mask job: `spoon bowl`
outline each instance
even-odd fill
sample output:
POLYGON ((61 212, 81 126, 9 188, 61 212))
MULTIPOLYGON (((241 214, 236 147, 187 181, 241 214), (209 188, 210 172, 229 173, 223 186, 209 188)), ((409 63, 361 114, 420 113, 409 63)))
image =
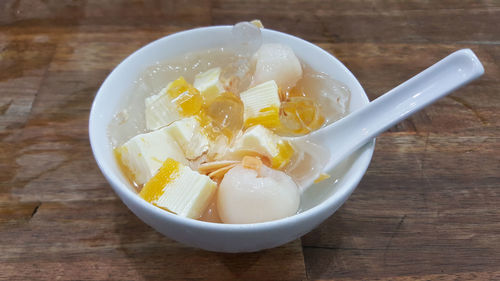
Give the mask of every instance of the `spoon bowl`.
MULTIPOLYGON (((389 128, 458 88, 480 77, 484 72, 484 68, 475 54, 469 49, 462 49, 451 54, 425 70, 361 108, 338 121, 328 126, 304 136, 291 138, 294 143, 309 142, 317 144, 329 150, 330 157, 325 166, 324 170, 331 170, 357 149, 389 128)), ((313 183, 312 180, 303 184, 303 190, 313 183)))

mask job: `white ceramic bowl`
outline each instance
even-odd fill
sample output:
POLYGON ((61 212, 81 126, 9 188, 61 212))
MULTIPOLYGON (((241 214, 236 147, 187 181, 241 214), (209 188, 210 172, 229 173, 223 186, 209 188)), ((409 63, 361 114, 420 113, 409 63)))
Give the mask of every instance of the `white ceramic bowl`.
MULTIPOLYGON (((368 167, 374 148, 374 141, 362 147, 347 160, 330 173, 334 176, 330 179, 314 186, 304 193, 301 200, 301 212, 296 215, 276 221, 253 224, 218 224, 182 218, 154 206, 141 199, 129 184, 117 165, 107 131, 110 122, 119 109, 119 101, 133 88, 133 83, 146 68, 156 62, 179 56, 186 53, 220 46, 230 40, 232 26, 215 26, 190 30, 170 35, 150 43, 129 56, 114 69, 101 86, 92 105, 89 123, 89 136, 95 159, 103 174, 123 202, 143 221, 166 236, 185 244, 211 251, 226 252, 250 252, 278 246, 298 238, 312 230, 337 210, 355 189, 368 167)), ((347 85, 352 93, 350 112, 368 103, 368 99, 360 84, 349 70, 337 59, 317 46, 296 37, 268 29, 262 29, 263 43, 281 43, 290 46, 300 59, 318 71, 324 72, 347 85)))

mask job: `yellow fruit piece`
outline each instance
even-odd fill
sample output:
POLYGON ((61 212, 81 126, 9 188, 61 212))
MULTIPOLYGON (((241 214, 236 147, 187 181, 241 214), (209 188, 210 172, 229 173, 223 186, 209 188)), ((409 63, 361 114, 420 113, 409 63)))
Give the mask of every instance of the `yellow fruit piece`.
POLYGON ((278 154, 273 157, 271 161, 272 168, 276 169, 280 169, 286 166, 290 161, 294 153, 294 149, 293 148, 288 141, 282 140, 277 144, 278 154))
POLYGON ((203 102, 203 98, 197 89, 187 82, 182 76, 170 83, 157 94, 145 99, 145 113, 146 125, 149 130, 154 130, 170 124, 171 123, 184 117, 189 117, 197 114, 200 112, 203 102))
POLYGON ((277 128, 280 126, 279 109, 277 106, 268 106, 270 107, 263 108, 260 110, 258 115, 254 117, 250 117, 245 120, 245 127, 251 127, 259 124, 264 126, 268 128, 277 128))
POLYGON ((280 99, 278 91, 278 86, 274 80, 270 80, 248 89, 240 94, 240 98, 244 105, 244 126, 247 128, 259 124, 271 129, 276 128, 280 126, 279 113, 280 103, 280 99))
POLYGON ((261 21, 257 19, 251 21, 249 22, 259 28, 264 28, 264 27, 261 21))
POLYGON ((122 151, 126 152, 126 148, 125 148, 121 150, 119 148, 115 148, 113 151, 119 167, 122 172, 128 180, 137 190, 139 189, 139 185, 136 183, 134 174, 127 165, 124 164, 124 160, 122 158, 122 151))
POLYGON ((158 173, 147 182, 139 194, 142 198, 148 202, 152 203, 156 201, 163 195, 164 191, 164 187, 169 183, 173 181, 178 176, 180 163, 176 161, 169 157, 163 164, 158 173))
POLYGON ((318 183, 331 177, 330 175, 325 173, 321 173, 318 177, 318 178, 314 180, 314 183, 318 183))
POLYGON ((201 108, 203 103, 203 99, 201 95, 197 89, 187 82, 185 80, 183 77, 179 77, 179 78, 172 82, 170 86, 167 91, 168 95, 172 98, 172 102, 176 103, 180 108, 180 113, 184 116, 191 116, 195 115, 199 112, 201 108))

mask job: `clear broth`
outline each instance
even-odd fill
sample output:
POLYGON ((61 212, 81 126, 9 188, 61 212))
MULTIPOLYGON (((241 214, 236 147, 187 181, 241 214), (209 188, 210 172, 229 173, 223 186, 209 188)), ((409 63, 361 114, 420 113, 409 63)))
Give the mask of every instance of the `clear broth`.
MULTIPOLYGON (((144 101, 148 97, 156 94, 170 82, 182 76, 191 84, 194 80, 195 75, 215 67, 221 67, 223 79, 235 75, 240 79, 237 88, 238 93, 248 88, 251 81, 252 65, 250 57, 235 54, 233 50, 226 48, 218 48, 195 53, 191 53, 172 60, 157 62, 145 70, 135 82, 127 96, 120 104, 120 108, 108 128, 109 139, 113 147, 118 147, 134 136, 147 132, 145 120, 145 106, 144 101)), ((302 62, 303 78, 297 82, 296 88, 317 102, 321 113, 325 119, 324 126, 345 116, 349 107, 350 93, 346 86, 322 73, 315 71, 310 67, 302 62)), ((214 200, 200 220, 217 223, 222 223, 218 217, 214 195, 214 200)), ((313 160, 309 159, 307 163, 293 172, 311 170, 313 160)), ((131 182, 137 192, 141 187, 131 182)), ((127 176, 126 168, 121 167, 122 171, 127 176)))

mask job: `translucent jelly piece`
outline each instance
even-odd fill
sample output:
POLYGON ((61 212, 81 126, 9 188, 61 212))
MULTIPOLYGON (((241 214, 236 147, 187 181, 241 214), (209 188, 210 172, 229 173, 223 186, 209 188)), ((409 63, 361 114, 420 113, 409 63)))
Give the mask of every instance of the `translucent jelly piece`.
MULTIPOLYGON (((288 100, 293 97, 307 97, 309 96, 305 93, 300 84, 299 84, 298 85, 292 88, 287 90, 279 89, 280 97, 281 101, 285 101, 288 100)), ((300 83, 300 81, 302 81, 301 79, 299 82, 300 83)))
POLYGON ((288 100, 281 103, 280 116, 280 120, 282 128, 285 133, 298 134, 307 134, 321 127, 325 120, 320 111, 316 102, 309 98, 297 96, 295 97, 290 97, 288 100))
POLYGON ((254 66, 250 62, 249 57, 241 57, 229 63, 224 66, 221 73, 221 81, 225 88, 225 90, 233 93, 238 94, 248 88, 251 82, 252 74, 254 71, 254 66))
POLYGON ((324 147, 315 144, 308 141, 300 140, 302 141, 294 141, 293 145, 297 149, 290 162, 285 168, 285 173, 292 176, 292 177, 302 191, 306 187, 311 183, 311 180, 317 179, 323 170, 330 157, 330 151, 324 147))
POLYGON ((260 29, 255 25, 248 22, 241 22, 236 24, 235 24, 232 30, 233 40, 232 45, 236 52, 241 55, 248 55, 253 53, 258 50, 262 43, 262 38, 260 29))
POLYGON ((325 124, 330 124, 341 118, 347 114, 349 109, 350 96, 350 92, 347 86, 336 80, 335 80, 323 73, 315 72, 309 68, 301 80, 299 80, 294 90, 288 93, 289 96, 306 96, 314 100, 319 107, 320 111, 325 119, 325 124))
POLYGON ((212 119, 214 126, 218 127, 221 131, 223 133, 230 138, 235 135, 238 131, 242 129, 243 125, 243 104, 241 100, 233 94, 229 92, 226 92, 214 99, 214 100, 208 107, 206 111, 208 116, 212 119))

